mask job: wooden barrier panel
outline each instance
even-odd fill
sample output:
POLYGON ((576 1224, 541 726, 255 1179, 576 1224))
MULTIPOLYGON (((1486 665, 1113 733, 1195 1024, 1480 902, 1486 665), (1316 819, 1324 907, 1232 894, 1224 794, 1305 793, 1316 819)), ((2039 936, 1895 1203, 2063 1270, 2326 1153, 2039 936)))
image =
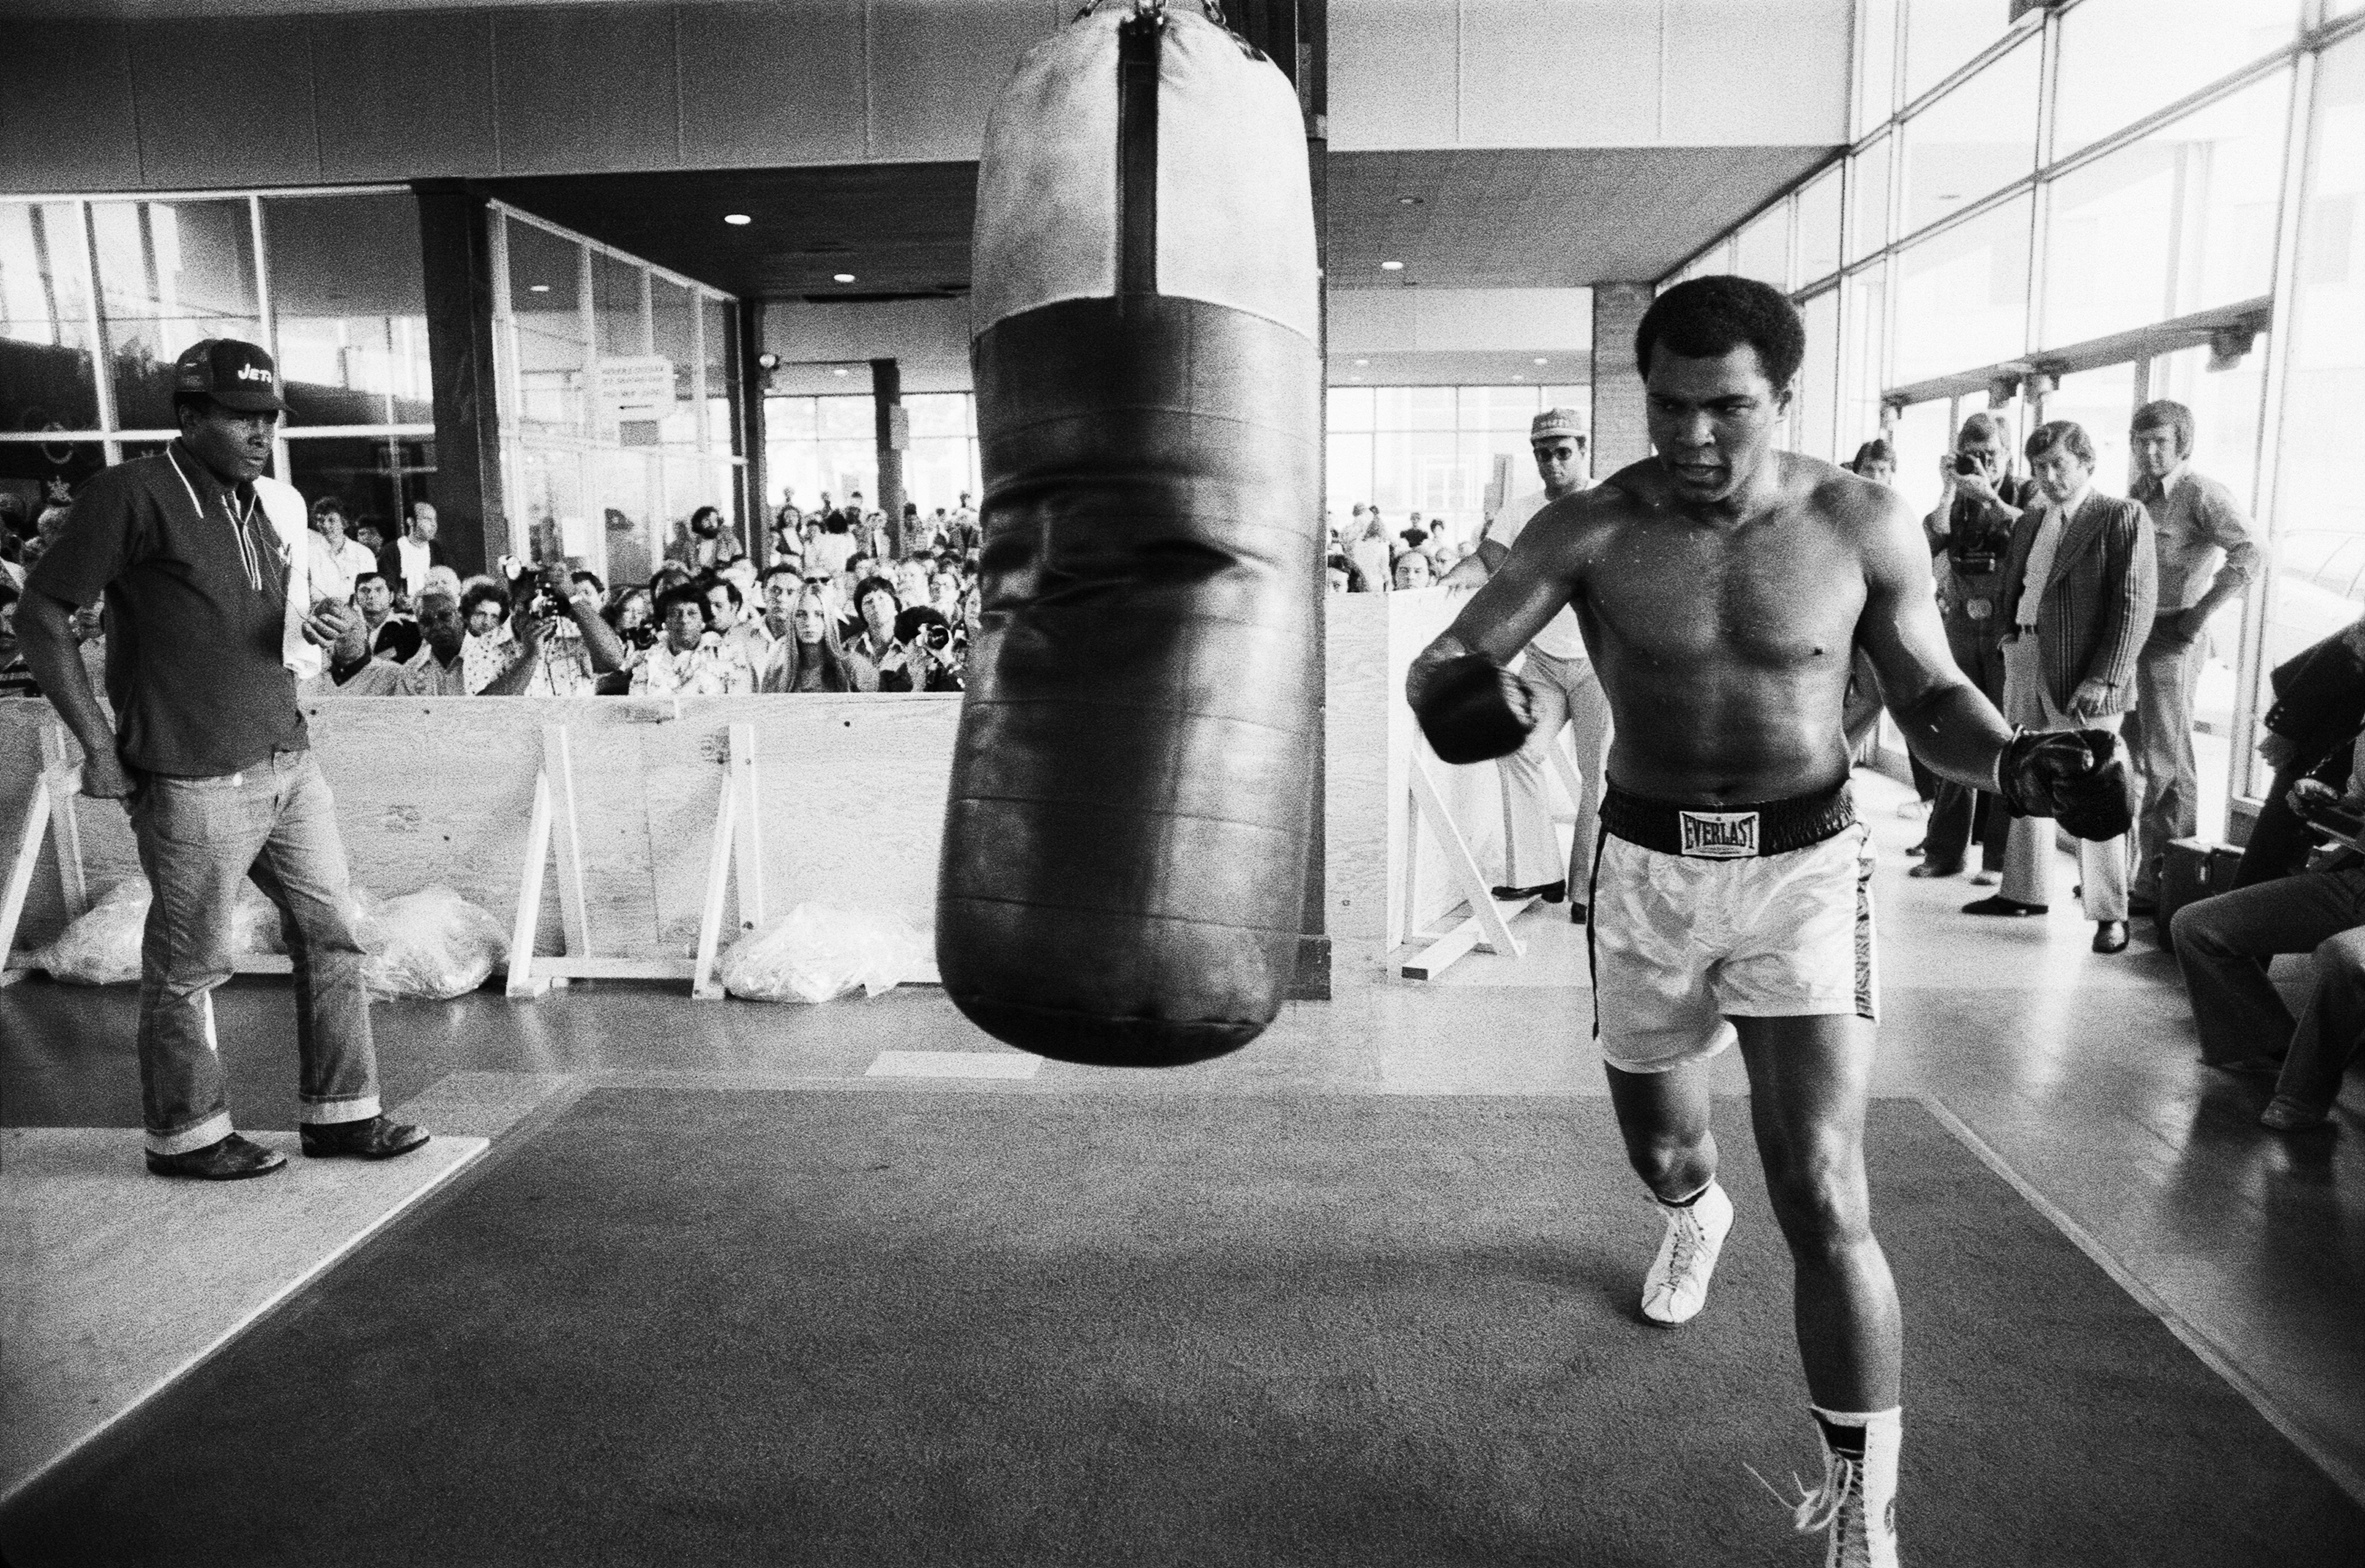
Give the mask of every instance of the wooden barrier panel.
MULTIPOLYGON (((543 879, 536 951, 555 954, 579 924, 589 954, 622 958, 689 960, 696 951, 712 838, 729 764, 731 725, 752 726, 762 831, 737 868, 741 886, 758 875, 773 913, 804 902, 902 915, 924 930, 930 925, 958 696, 914 694, 642 700, 317 698, 304 704, 317 757, 337 797, 337 812, 356 884, 385 897, 443 883, 510 924, 549 725, 567 726, 583 901, 577 912, 562 907, 563 876, 543 879)), ((54 717, 45 701, 0 700, 0 843, 17 843, 44 761, 41 736, 54 717)), ((120 807, 84 801, 78 814, 89 887, 95 893, 138 871, 129 823, 120 807)), ((17 951, 46 944, 68 919, 54 855, 44 844, 28 878, 17 951)))

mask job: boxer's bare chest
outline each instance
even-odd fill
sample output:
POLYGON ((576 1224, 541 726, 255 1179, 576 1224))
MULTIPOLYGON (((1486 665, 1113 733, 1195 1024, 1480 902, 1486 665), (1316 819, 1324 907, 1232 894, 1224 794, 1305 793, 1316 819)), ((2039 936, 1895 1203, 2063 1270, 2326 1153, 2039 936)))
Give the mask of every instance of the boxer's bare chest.
POLYGON ((1611 646, 1663 678, 1729 669, 1762 676, 1846 666, 1865 598, 1863 567, 1856 545, 1832 521, 1796 505, 1731 527, 1711 526, 1642 509, 1607 532, 1585 574, 1579 607, 1611 646))

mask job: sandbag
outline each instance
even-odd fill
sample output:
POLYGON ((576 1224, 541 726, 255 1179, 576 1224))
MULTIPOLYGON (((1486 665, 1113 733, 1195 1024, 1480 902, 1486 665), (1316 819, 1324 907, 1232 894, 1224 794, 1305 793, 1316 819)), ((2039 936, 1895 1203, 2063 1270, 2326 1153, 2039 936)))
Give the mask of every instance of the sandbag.
POLYGON ((353 929, 367 956, 363 978, 374 999, 420 998, 448 1001, 478 989, 506 958, 507 935, 497 919, 448 887, 438 885, 378 902, 358 888, 353 892, 353 929))
POLYGON ((974 234, 972 357, 984 485, 981 606, 952 772, 939 885, 936 953, 947 992, 969 1017, 1006 1043, 1059 1058, 1112 1066, 1182 1064, 1238 1048, 1272 1021, 1293 975, 1299 947, 1321 696, 1318 655, 1323 579, 1316 253, 1304 130, 1295 93, 1278 68, 1183 0, 1163 6, 1103 0, 1024 58, 989 120, 974 234))
POLYGON ((724 951, 718 962, 718 977, 728 993, 745 1000, 822 1003, 860 991, 867 996, 879 996, 920 971, 926 950, 922 939, 900 918, 803 902, 744 935, 724 951))

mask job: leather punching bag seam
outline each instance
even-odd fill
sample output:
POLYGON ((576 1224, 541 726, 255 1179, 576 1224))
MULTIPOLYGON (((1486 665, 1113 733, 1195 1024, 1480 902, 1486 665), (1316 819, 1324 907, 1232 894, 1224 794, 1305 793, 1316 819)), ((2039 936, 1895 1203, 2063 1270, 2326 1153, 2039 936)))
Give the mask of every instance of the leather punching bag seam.
POLYGON ((1162 4, 1150 0, 1120 24, 1117 80, 1118 296, 1156 295, 1157 291, 1160 39, 1167 22, 1162 4))

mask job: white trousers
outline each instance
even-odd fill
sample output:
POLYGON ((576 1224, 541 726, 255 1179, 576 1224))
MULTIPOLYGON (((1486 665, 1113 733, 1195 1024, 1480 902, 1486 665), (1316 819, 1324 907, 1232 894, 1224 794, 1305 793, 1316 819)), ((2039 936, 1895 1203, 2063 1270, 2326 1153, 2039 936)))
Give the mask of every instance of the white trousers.
MULTIPOLYGON (((2074 720, 2053 705, 2044 687, 2038 637, 2024 633, 2001 644, 2005 671, 2003 713, 2008 722, 2032 729, 2092 728, 2117 734, 2125 716, 2115 714, 2074 720)), ((2051 819, 2014 818, 2010 824, 2000 890, 2003 897, 2029 903, 2049 904, 2055 858, 2056 824, 2051 819)), ((2129 839, 2123 835, 2106 842, 2078 841, 2083 913, 2089 920, 2125 920, 2128 913, 2129 839)))
POLYGON ((1520 750, 1499 760, 1506 823, 1505 885, 1522 888, 1545 885, 1567 878, 1571 897, 1583 902, 1592 872, 1600 804, 1612 732, 1609 708, 1589 658, 1563 658, 1528 648, 1522 673, 1533 694, 1536 725, 1520 750), (1549 748, 1565 726, 1572 730, 1580 790, 1575 833, 1566 865, 1563 868, 1548 793, 1549 748))

